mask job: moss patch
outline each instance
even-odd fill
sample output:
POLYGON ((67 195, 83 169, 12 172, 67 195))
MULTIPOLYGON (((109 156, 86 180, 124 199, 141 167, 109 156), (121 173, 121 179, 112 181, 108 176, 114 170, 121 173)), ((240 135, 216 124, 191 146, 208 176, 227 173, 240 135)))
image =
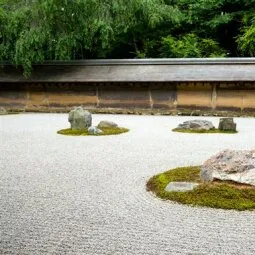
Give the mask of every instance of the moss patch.
POLYGON ((128 132, 129 130, 129 129, 121 127, 116 127, 112 128, 106 127, 108 128, 100 128, 103 132, 103 133, 95 135, 91 135, 89 134, 87 129, 83 130, 72 130, 71 128, 65 129, 63 129, 56 132, 59 134, 73 136, 89 136, 87 135, 94 136, 98 136, 111 135, 115 135, 128 132))
POLYGON ((248 185, 244 185, 231 182, 219 181, 214 182, 207 184, 202 183, 200 179, 200 166, 193 166, 189 167, 176 168, 154 176, 148 181, 146 186, 148 191, 152 191, 155 195, 165 200, 170 200, 175 201, 179 203, 192 205, 195 206, 203 206, 215 208, 242 210, 250 210, 255 209, 255 187, 248 185), (165 188, 169 182, 173 182, 175 181, 179 181, 196 182, 200 185, 193 190, 185 192, 179 192, 173 191, 169 192, 165 191, 165 188))
POLYGON ((185 129, 175 128, 171 130, 174 132, 189 133, 217 133, 232 134, 238 133, 238 131, 225 131, 217 129, 203 130, 197 130, 185 129))
POLYGON ((16 114, 20 114, 20 112, 9 112, 5 114, 0 114, 0 116, 12 115, 16 114))

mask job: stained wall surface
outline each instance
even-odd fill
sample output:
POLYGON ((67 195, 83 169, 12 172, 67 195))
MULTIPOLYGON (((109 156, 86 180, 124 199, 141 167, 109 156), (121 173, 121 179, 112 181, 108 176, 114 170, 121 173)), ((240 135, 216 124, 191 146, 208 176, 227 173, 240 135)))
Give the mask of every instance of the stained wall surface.
POLYGON ((133 108, 156 109, 194 109, 241 110, 255 110, 255 82, 172 82, 130 82, 82 83, 17 83, 2 83, 0 85, 0 105, 9 109, 16 109, 30 111, 50 111, 52 108, 65 110, 73 106, 82 105, 94 108, 106 107, 113 108, 133 108))

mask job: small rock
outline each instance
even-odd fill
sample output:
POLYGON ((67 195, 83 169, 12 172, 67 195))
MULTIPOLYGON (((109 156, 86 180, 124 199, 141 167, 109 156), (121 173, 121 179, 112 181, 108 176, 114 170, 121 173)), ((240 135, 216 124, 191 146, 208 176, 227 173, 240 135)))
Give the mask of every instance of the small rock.
POLYGON ((236 131, 236 123, 234 123, 233 118, 220 118, 219 123, 218 129, 220 130, 227 131, 236 131))
POLYGON ((86 110, 82 109, 84 108, 80 106, 78 107, 76 107, 69 112, 69 114, 68 121, 70 122, 72 131, 73 130, 82 130, 86 129, 91 126, 92 122, 92 116, 90 112, 86 110))
POLYGON ((177 128, 179 129, 183 129, 198 130, 208 130, 213 129, 215 128, 211 122, 210 121, 202 120, 192 120, 190 121, 186 121, 181 124, 179 124, 177 128))
POLYGON ((205 182, 212 182, 213 180, 212 172, 211 169, 209 169, 203 166, 201 166, 200 172, 200 176, 201 180, 203 180, 205 182))
POLYGON ((7 110, 5 108, 1 107, 0 108, 0 115, 3 115, 8 114, 7 110))
POLYGON ((169 191, 180 191, 178 192, 190 191, 192 190, 199 185, 198 183, 186 182, 171 182, 166 186, 165 191, 171 192, 169 191))
POLYGON ((92 126, 88 128, 88 133, 91 135, 95 135, 104 133, 103 132, 103 131, 96 127, 92 127, 92 126))
POLYGON ((213 181, 214 179, 223 180, 229 180, 234 182, 247 184, 255 186, 255 150, 224 150, 207 160, 201 167, 200 175, 202 180, 207 181, 213 181))
POLYGON ((200 116, 201 114, 202 113, 198 110, 194 110, 196 111, 192 111, 190 115, 191 116, 200 116))
POLYGON ((110 127, 108 128, 117 127, 119 126, 115 123, 110 121, 100 121, 100 122, 97 127, 100 128, 107 128, 110 127))

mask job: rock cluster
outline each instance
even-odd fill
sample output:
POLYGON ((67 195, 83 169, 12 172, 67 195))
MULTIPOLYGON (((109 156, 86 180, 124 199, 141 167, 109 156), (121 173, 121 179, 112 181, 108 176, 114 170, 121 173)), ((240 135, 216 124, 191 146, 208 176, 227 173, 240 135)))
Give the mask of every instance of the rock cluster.
POLYGON ((96 128, 96 126, 92 126, 92 116, 90 112, 86 110, 81 106, 78 107, 74 107, 69 113, 68 120, 70 122, 72 131, 73 130, 88 130, 89 135, 96 135, 101 134, 104 132, 100 129, 103 128, 115 128, 119 126, 115 123, 110 121, 103 120, 105 121, 100 121, 100 122, 96 128))
POLYGON ((233 181, 239 183, 247 184, 255 186, 255 150, 225 150, 207 160, 201 167, 200 177, 204 181, 212 181, 216 179, 221 180, 228 180, 233 181))
MULTIPOLYGON (((203 130, 207 131, 213 129, 215 129, 214 124, 213 126, 212 122, 205 120, 189 120, 191 121, 186 121, 178 125, 177 129, 196 130, 198 131, 203 130)), ((235 124, 233 118, 220 118, 219 123, 218 129, 222 131, 231 131, 236 132, 236 122, 235 124)))
POLYGON ((215 128, 211 122, 210 121, 202 120, 192 120, 190 121, 186 121, 181 124, 178 125, 177 129, 181 129, 198 130, 208 130, 213 129, 215 128))

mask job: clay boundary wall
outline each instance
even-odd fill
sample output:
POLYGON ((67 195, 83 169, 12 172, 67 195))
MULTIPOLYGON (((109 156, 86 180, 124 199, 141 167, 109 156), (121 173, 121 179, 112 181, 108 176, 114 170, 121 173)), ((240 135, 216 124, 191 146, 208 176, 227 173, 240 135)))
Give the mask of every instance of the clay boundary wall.
POLYGON ((91 109, 109 108, 132 109, 146 109, 179 110, 183 109, 212 111, 225 110, 239 112, 255 112, 255 82, 220 82, 215 82, 80 82, 66 83, 62 82, 58 83, 28 82, 0 82, 0 105, 9 110, 43 112, 68 111, 72 106, 82 105, 91 109))

